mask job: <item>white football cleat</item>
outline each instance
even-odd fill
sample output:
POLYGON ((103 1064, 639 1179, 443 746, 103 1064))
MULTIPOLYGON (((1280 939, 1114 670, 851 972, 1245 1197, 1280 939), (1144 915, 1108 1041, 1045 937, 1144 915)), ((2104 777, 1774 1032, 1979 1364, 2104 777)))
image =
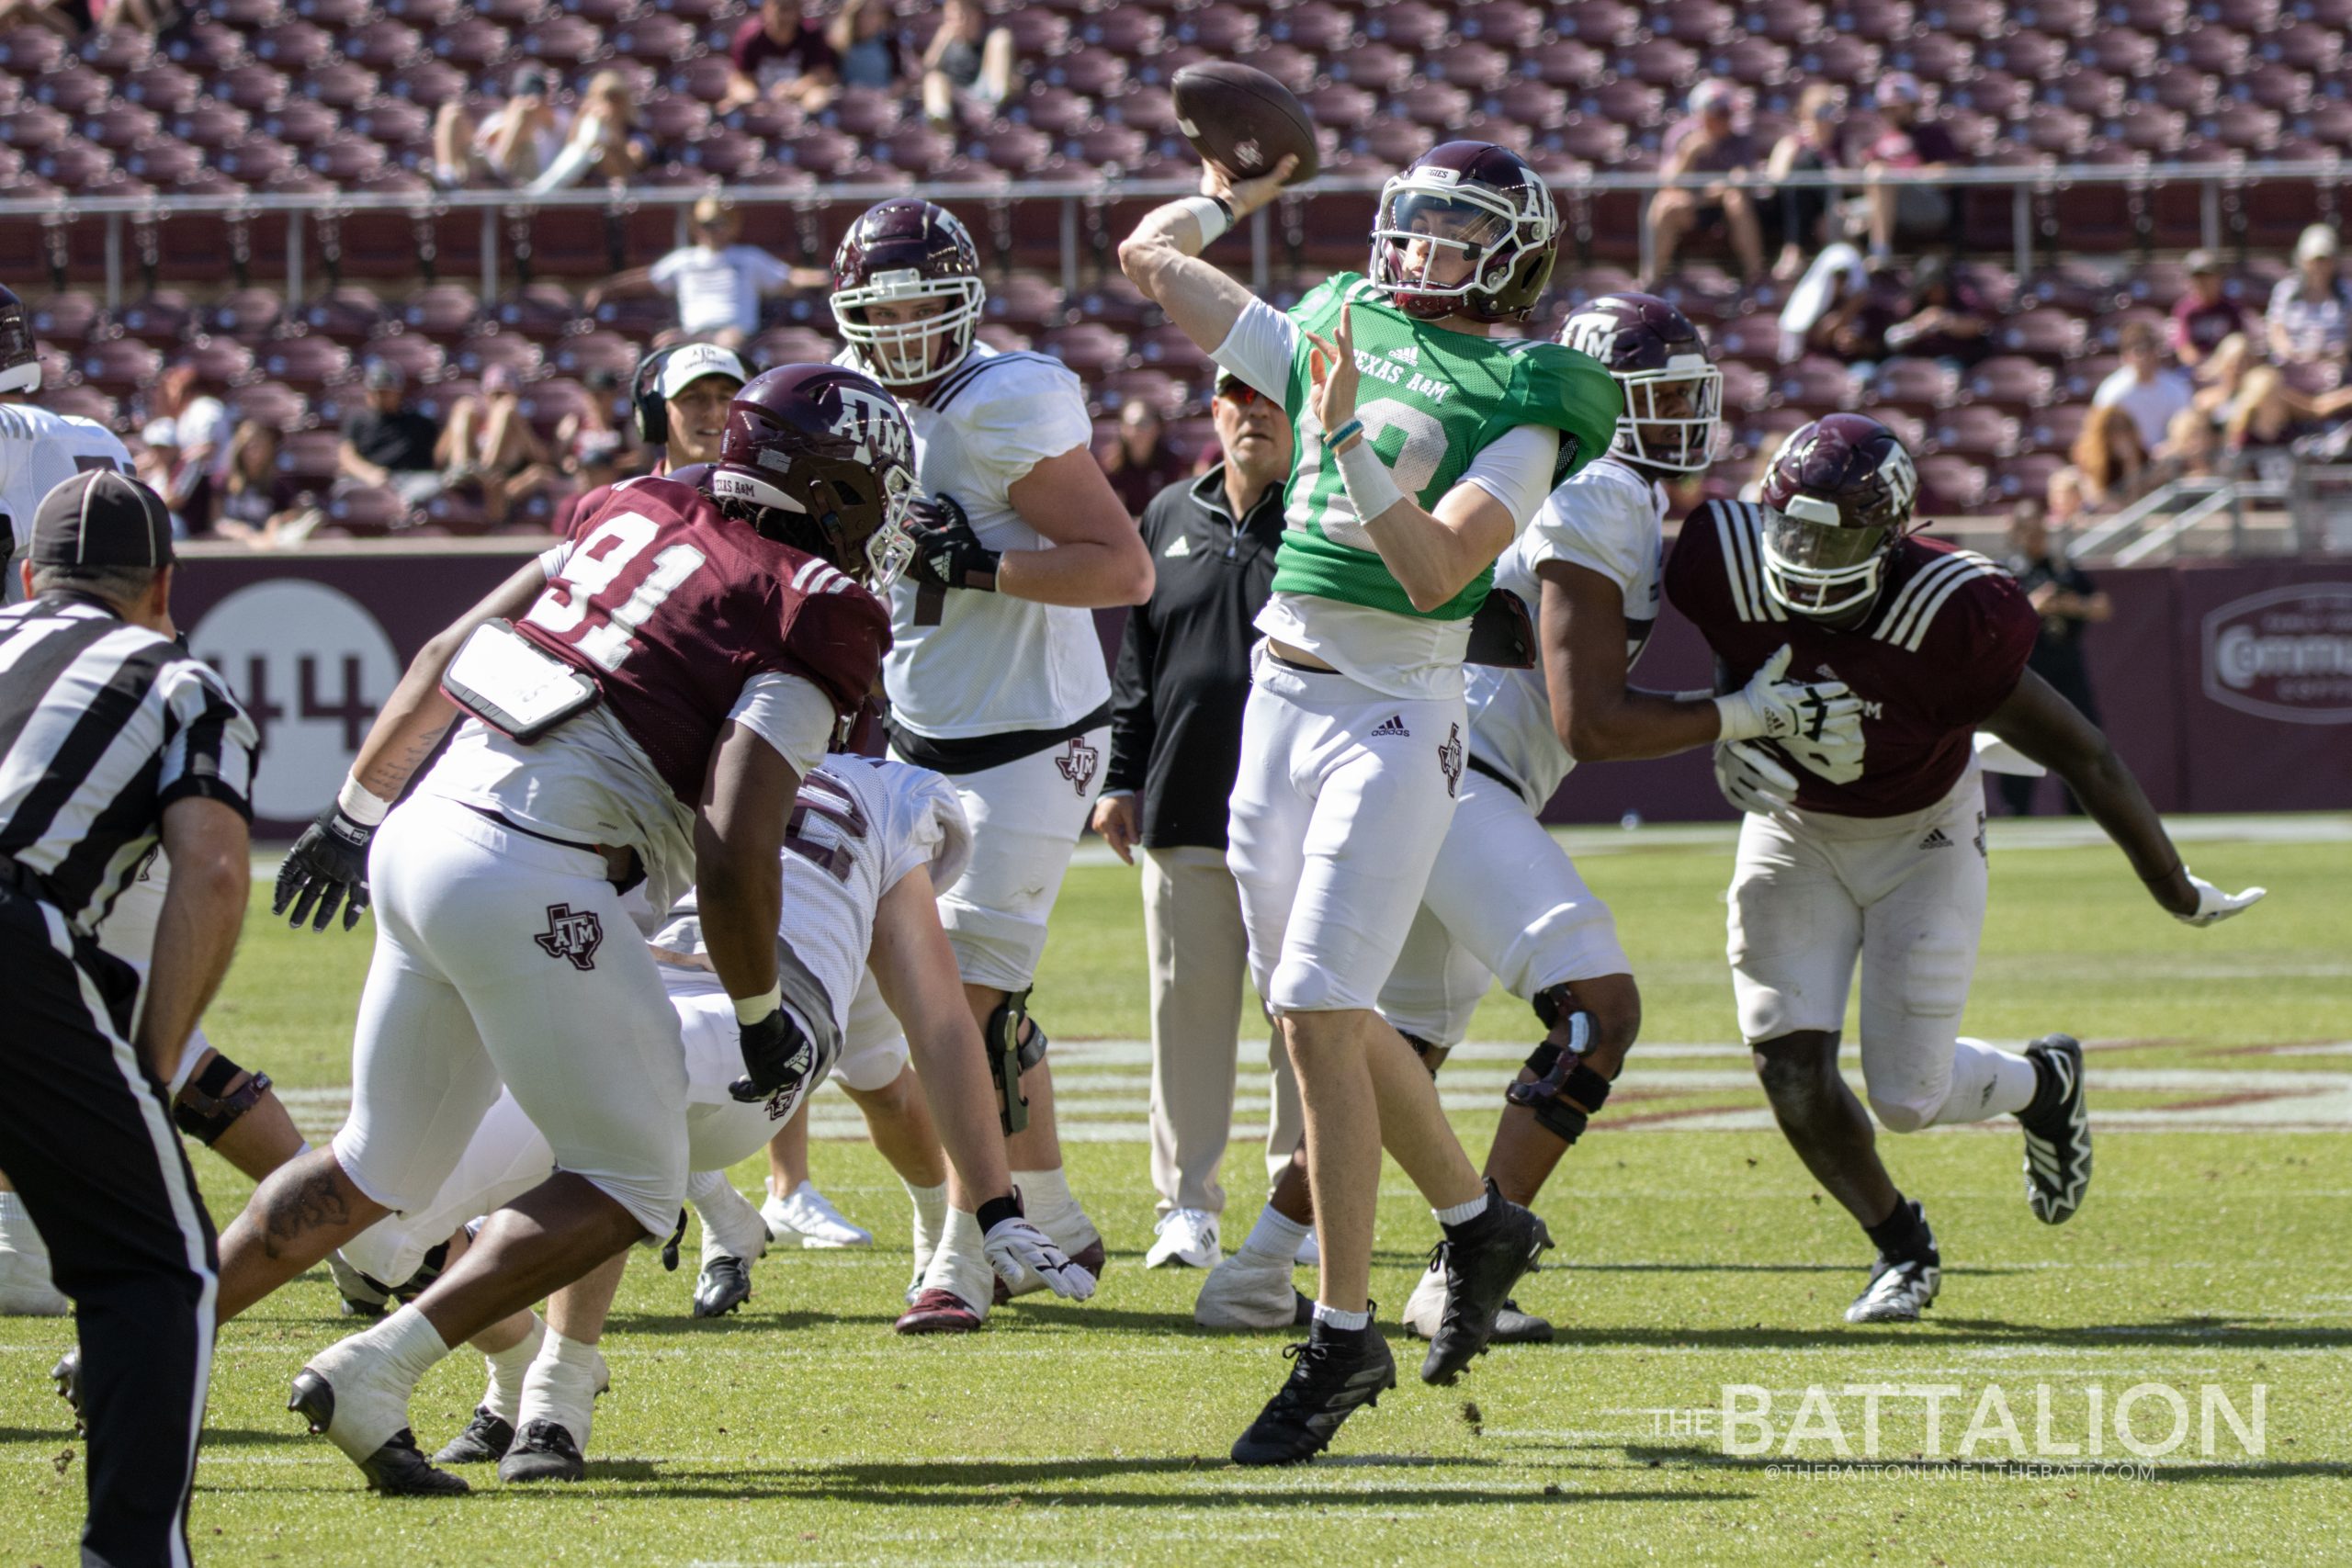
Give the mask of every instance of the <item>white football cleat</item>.
POLYGON ((1921 1310, 1932 1303, 1939 1291, 1940 1269, 1937 1264, 1917 1259, 1893 1261, 1882 1258, 1875 1265, 1868 1286, 1845 1311, 1844 1317, 1849 1323, 1917 1322, 1921 1310))
POLYGON ((788 1195, 779 1196, 771 1190, 758 1212, 772 1239, 780 1243, 796 1235, 804 1248, 842 1248, 873 1246, 872 1233, 848 1221, 810 1181, 804 1181, 788 1195))
POLYGON ((1404 1308, 1400 1320, 1414 1337, 1425 1340, 1433 1338, 1442 1316, 1446 1292, 1445 1276, 1442 1268, 1429 1268, 1419 1278, 1404 1308))
POLYGON ((1201 1269, 1213 1269, 1223 1259, 1217 1215, 1204 1211, 1177 1208, 1159 1218, 1155 1228, 1158 1238, 1146 1255, 1145 1267, 1148 1269, 1174 1265, 1201 1269))
POLYGON ((373 1490, 385 1495, 462 1495, 471 1490, 462 1479, 434 1467, 419 1450, 409 1424, 408 1402, 413 1384, 392 1370, 388 1355, 357 1335, 334 1344, 308 1363, 293 1381, 287 1407, 304 1417, 313 1434, 325 1436, 358 1467, 373 1490))
POLYGON ((70 1309, 71 1302, 54 1286, 49 1259, 45 1253, 31 1253, 0 1247, 0 1316, 63 1316, 70 1309))
POLYGON ((1196 1299, 1194 1321, 1204 1328, 1259 1329, 1296 1326, 1311 1321, 1312 1303, 1294 1286, 1290 1264, 1279 1258, 1271 1258, 1244 1250, 1225 1258, 1210 1270, 1196 1299))

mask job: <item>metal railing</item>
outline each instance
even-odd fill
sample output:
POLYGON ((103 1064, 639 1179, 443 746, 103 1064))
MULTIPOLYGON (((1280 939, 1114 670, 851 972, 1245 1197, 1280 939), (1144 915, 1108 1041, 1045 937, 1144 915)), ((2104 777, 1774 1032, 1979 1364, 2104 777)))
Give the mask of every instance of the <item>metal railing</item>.
MULTIPOLYGON (((469 210, 481 213, 481 293, 496 294, 500 270, 499 222, 543 210, 586 209, 622 214, 643 209, 673 209, 683 243, 686 209, 707 196, 746 207, 785 207, 804 212, 912 194, 955 207, 1052 201, 1061 205, 1060 264, 1066 293, 1079 287, 1081 212, 1121 201, 1175 198, 1197 189, 1189 178, 1130 178, 1100 169, 1077 176, 981 182, 846 182, 820 186, 757 183, 605 186, 538 193, 512 190, 367 191, 0 197, 0 220, 31 220, 54 229, 96 219, 105 223, 108 307, 121 303, 124 225, 158 225, 180 216, 211 215, 237 222, 269 215, 286 216, 288 296, 301 299, 306 267, 306 223, 365 213, 401 213, 422 220, 469 210)), ((2035 247, 2034 201, 2078 186, 2119 187, 2143 193, 2172 186, 2193 186, 2201 193, 2200 243, 2215 249, 2226 243, 2225 209, 2239 192, 2263 182, 2308 182, 2318 186, 2321 215, 2335 216, 2337 190, 2352 173, 2352 159, 2316 159, 2116 164, 2008 164, 1882 173, 1796 171, 1776 181, 1758 173, 1666 175, 1647 171, 1594 170, 1553 182, 1571 240, 1589 239, 1591 198, 1618 192, 1648 197, 1662 189, 1728 186, 1756 193, 1792 187, 1852 192, 1878 186, 2008 190, 2012 198, 2013 263, 2020 276, 2032 270, 2035 247)), ((1250 218, 1248 227, 1253 281, 1262 290, 1271 274, 1273 220, 1280 220, 1295 243, 1305 201, 1331 197, 1364 197, 1378 192, 1384 175, 1337 172, 1300 187, 1250 218)), ((1647 224, 1639 224, 1645 265, 1650 259, 1647 224)), ((2063 246, 2064 216, 2053 217, 2063 246)))
POLYGON ((2235 557, 2248 553, 2251 516, 2258 513, 2285 515, 2287 548, 2298 552, 2312 546, 2319 532, 2298 495, 2299 483, 2286 479, 2234 476, 2188 476, 2171 480, 2082 531, 2069 545, 2070 555, 2086 559, 2103 557, 2115 566, 2127 567, 2179 557, 2184 542, 2195 532, 2218 526, 2226 531, 2226 554, 2235 557))

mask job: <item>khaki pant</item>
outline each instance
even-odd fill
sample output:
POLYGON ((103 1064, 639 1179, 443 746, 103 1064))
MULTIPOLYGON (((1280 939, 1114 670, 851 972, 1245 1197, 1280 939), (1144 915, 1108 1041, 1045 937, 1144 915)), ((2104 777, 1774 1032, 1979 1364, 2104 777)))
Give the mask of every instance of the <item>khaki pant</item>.
MULTIPOLYGON (((1149 1114, 1152 1177, 1163 1212, 1179 1207, 1221 1213, 1226 1200, 1218 1176, 1232 1125, 1247 951, 1238 888, 1221 851, 1181 847, 1142 851, 1146 933, 1148 950, 1153 1062, 1149 1114)), ((1270 1180, 1286 1164, 1303 1134, 1303 1112, 1287 1055, 1277 1043, 1270 1046, 1272 1107, 1265 1154, 1270 1180)))

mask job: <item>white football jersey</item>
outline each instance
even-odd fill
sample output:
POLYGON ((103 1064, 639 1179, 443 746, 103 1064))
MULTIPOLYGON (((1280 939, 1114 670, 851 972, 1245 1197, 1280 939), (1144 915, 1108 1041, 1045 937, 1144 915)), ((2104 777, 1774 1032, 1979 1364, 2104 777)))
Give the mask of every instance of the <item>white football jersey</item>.
MULTIPOLYGON (((1598 572, 1619 585, 1623 596, 1630 666, 1641 654, 1658 615, 1663 521, 1669 503, 1667 489, 1612 455, 1598 459, 1554 490, 1536 517, 1498 560, 1494 586, 1518 593, 1532 617, 1539 614, 1541 585, 1535 570, 1548 561, 1565 561, 1598 572)), ((1541 658, 1529 671, 1470 666, 1466 698, 1471 718, 1470 754, 1502 775, 1540 808, 1576 764, 1554 728, 1541 658)))
MULTIPOLYGON (((833 753, 804 780, 787 829, 783 856, 783 913, 778 935, 822 986, 837 1029, 846 1033, 851 1004, 865 974, 877 904, 888 890, 918 866, 929 867, 935 886, 945 886, 960 874, 969 852, 970 829, 954 785, 936 773, 895 761, 833 753)), ((706 954, 695 897, 691 892, 675 905, 651 942, 658 953, 706 954)))
MULTIPOLYGON (((123 443, 102 424, 86 417, 60 413, 27 403, 0 403, 0 517, 6 517, 17 557, 28 549, 31 526, 39 502, 51 488, 92 468, 110 468, 125 473, 132 472, 132 460, 123 443)), ((16 603, 24 597, 12 562, 0 602, 16 603)))
MULTIPOLYGON (((894 722, 927 739, 956 739, 1067 727, 1106 704, 1110 695, 1109 675, 1091 611, 988 592, 930 590, 903 576, 890 593, 894 643, 883 664, 894 722)), ((1092 430, 1083 389, 1072 371, 1046 355, 1027 352, 1005 354, 976 343, 967 358, 920 403, 902 403, 914 431, 920 483, 926 495, 950 495, 961 505, 979 540, 991 550, 1029 550, 1051 546, 1013 510, 1007 491, 1039 462, 1090 445, 1092 430)))

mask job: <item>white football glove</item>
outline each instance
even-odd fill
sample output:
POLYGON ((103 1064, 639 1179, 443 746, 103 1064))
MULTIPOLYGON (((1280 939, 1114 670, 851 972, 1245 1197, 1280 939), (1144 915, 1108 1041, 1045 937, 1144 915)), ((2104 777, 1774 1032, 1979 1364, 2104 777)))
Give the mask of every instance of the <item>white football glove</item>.
POLYGON ((1793 651, 1785 643, 1764 663, 1741 691, 1716 697, 1723 741, 1733 742, 1756 739, 1799 739, 1824 752, 1833 762, 1843 760, 1848 751, 1858 758, 1860 750, 1860 718, 1862 705, 1841 681, 1806 682, 1785 679, 1793 651))
POLYGON ((1023 1217, 999 1221, 983 1237, 983 1249, 992 1268, 1010 1288, 1022 1285, 1024 1270, 1036 1274, 1061 1298, 1083 1301, 1092 1295, 1097 1281, 1089 1270, 1072 1262, 1047 1236, 1023 1217))
POLYGON ((2176 919, 2193 927, 2207 927, 2233 917, 2265 897, 2267 890, 2260 886, 2250 887, 2237 894, 2228 894, 2184 868, 2184 874, 2198 895, 2198 907, 2192 913, 2174 915, 2176 919))
POLYGON ((1735 810, 1768 816, 1791 807, 1799 786, 1797 777, 1762 749, 1744 741, 1719 743, 1713 752, 1714 773, 1719 790, 1735 810))

